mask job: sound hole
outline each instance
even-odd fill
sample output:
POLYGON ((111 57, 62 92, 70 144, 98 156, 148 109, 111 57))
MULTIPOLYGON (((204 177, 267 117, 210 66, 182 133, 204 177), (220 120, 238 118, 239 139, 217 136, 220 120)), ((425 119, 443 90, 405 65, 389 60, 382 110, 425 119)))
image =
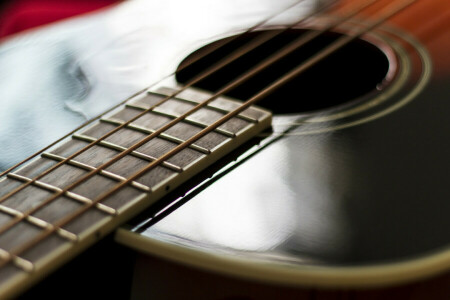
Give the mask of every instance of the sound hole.
MULTIPOLYGON (((284 114, 316 111, 339 106, 359 98, 376 90, 384 80, 389 68, 389 61, 384 52, 374 45, 366 41, 359 39, 352 42, 295 78, 257 104, 271 110, 276 114, 284 114)), ((246 100, 300 64, 304 62, 342 36, 338 33, 328 32, 308 43, 258 74, 240 86, 226 94, 241 100, 246 100)), ((195 86, 213 92, 218 90, 234 80, 270 55, 300 36, 306 34, 306 30, 295 29, 282 33, 275 38, 241 57, 232 63, 196 84, 195 86)), ((202 58, 176 74, 177 82, 185 83, 208 67, 227 56, 231 52, 247 44, 250 40, 263 33, 263 31, 244 35, 232 41, 221 48, 202 58)), ((215 42, 200 49, 187 57, 180 66, 201 55, 209 47, 214 46, 215 42)))

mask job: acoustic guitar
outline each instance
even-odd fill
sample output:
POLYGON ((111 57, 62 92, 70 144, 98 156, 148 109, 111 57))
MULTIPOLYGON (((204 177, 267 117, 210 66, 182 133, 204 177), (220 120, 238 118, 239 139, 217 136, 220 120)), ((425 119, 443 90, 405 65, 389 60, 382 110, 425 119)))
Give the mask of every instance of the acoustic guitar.
MULTIPOLYGON (((10 39, 0 47, 0 66, 4 71, 2 93, 9 121, 13 109, 32 103, 33 109, 18 112, 15 138, 1 136, 7 146, 1 162, 4 169, 0 185, 0 297, 73 296, 149 299, 302 299, 381 296, 419 298, 448 297, 450 256, 449 128, 449 7, 442 1, 305 1, 266 3, 250 1, 235 3, 126 2, 104 12, 64 22, 10 39), (71 132, 32 155, 33 150, 62 132, 71 132), (38 94, 41 102, 31 102, 38 94)), ((2 121, 3 132, 9 132, 15 123, 2 121)))

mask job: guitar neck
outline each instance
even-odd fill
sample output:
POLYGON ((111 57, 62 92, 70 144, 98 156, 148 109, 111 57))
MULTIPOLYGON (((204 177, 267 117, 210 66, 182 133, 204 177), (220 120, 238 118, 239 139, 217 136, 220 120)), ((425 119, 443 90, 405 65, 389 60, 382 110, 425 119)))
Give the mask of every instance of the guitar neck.
POLYGON ((34 282, 110 232, 120 224, 150 205, 178 186, 257 134, 270 125, 271 113, 252 106, 225 120, 226 114, 240 108, 242 103, 223 97, 206 102, 210 95, 196 90, 186 90, 172 99, 173 90, 162 88, 155 92, 144 92, 131 99, 121 107, 88 127, 82 129, 60 144, 45 152, 29 163, 6 175, 0 182, 0 292, 3 297, 13 295, 25 286, 34 282), (216 127, 220 119, 224 121, 216 127))

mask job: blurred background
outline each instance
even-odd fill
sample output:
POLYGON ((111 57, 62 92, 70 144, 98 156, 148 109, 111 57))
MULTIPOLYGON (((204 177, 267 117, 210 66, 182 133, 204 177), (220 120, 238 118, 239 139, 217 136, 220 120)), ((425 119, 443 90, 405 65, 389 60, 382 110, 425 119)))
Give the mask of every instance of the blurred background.
POLYGON ((0 39, 25 30, 57 21, 66 18, 96 10, 120 2, 120 0, 0 0, 0 39))

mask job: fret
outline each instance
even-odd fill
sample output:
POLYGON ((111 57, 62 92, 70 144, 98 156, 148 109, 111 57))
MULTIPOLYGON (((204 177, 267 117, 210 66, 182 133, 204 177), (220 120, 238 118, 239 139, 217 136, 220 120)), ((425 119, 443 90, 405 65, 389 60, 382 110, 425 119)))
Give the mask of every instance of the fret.
MULTIPOLYGON (((183 99, 190 100, 194 102, 201 103, 207 100, 211 97, 211 94, 202 90, 196 89, 185 89, 176 97, 183 99)), ((208 104, 211 106, 221 109, 225 111, 233 111, 241 106, 241 102, 224 96, 219 96, 208 104)), ((265 111, 257 106, 252 106, 239 113, 237 117, 241 116, 251 122, 256 123, 260 121, 260 119, 264 117, 265 111)), ((156 91, 163 94, 172 94, 175 90, 171 88, 161 87, 156 91)))
MULTIPOLYGON (((52 192, 35 186, 36 185, 29 185, 19 192, 6 199, 2 202, 2 205, 12 208, 21 212, 25 212, 30 210, 44 202, 48 198, 53 194, 52 192)), ((2 228, 4 224, 0 224, 0 228, 2 228)), ((7 178, 6 180, 15 180, 13 179, 7 178)), ((23 185, 23 180, 19 182, 23 185)))
MULTIPOLYGON (((69 156, 80 150, 85 148, 89 143, 87 142, 71 138, 66 141, 66 142, 59 146, 55 149, 50 149, 50 153, 57 155, 65 156, 69 156)), ((114 151, 100 146, 94 145, 97 151, 102 152, 101 154, 105 155, 107 157, 110 155, 108 151, 115 153, 114 151)), ((94 165, 97 163, 91 160, 89 155, 83 155, 89 162, 89 163, 94 165)), ((84 162, 85 161, 80 159, 82 154, 87 153, 91 149, 88 149, 81 153, 81 154, 77 155, 77 159, 84 162)), ((102 157, 104 156, 99 156, 102 157)))
MULTIPOLYGON (((76 242, 72 242, 68 241, 57 234, 53 234, 47 237, 42 241, 32 248, 23 252, 20 256, 29 261, 33 263, 38 263, 40 259, 44 257, 53 252, 59 248, 67 249, 77 245, 83 237, 80 234, 80 232, 76 232, 65 228, 64 229, 75 234, 79 237, 76 242)), ((65 251, 64 251, 66 255, 69 254, 65 251)))
MULTIPOLYGON (((0 197, 2 197, 18 187, 19 185, 20 187, 21 183, 13 180, 8 179, 6 176, 2 178, 0 178, 0 197)), ((0 216, 0 225, 1 223, 1 214, 0 216)))
MULTIPOLYGON (((125 127, 126 128, 121 128, 113 134, 102 140, 102 141, 111 143, 119 145, 123 147, 128 148, 139 142, 148 136, 147 134, 129 129, 125 127)), ((108 133, 117 128, 117 126, 110 124, 102 122, 95 123, 95 125, 80 133, 72 136, 73 137, 79 135, 88 136, 92 138, 99 139, 105 134, 108 133)), ((83 140, 86 142, 90 143, 90 140, 83 140)))
POLYGON ((0 248, 0 261, 3 260, 12 260, 15 265, 24 271, 29 272, 33 271, 34 267, 33 263, 27 260, 17 256, 13 255, 7 251, 3 249, 0 248))
MULTIPOLYGON (((145 127, 151 129, 156 130, 173 120, 173 118, 166 116, 162 114, 158 114, 150 112, 148 112, 137 119, 133 121, 134 124, 145 127)), ((126 122, 132 119, 136 115, 142 112, 142 111, 134 108, 125 106, 124 109, 111 116, 110 118, 120 120, 126 122)))
MULTIPOLYGON (((189 124, 199 127, 203 129, 207 128, 210 125, 190 118, 185 118, 184 121, 189 124)), ((214 130, 214 131, 221 134, 226 136, 230 138, 234 138, 236 135, 236 134, 226 129, 219 127, 214 130)))
MULTIPOLYGON (((181 102, 177 101, 173 98, 169 100, 156 107, 153 111, 156 111, 164 113, 168 115, 177 116, 182 115, 186 113, 191 110, 194 106, 194 105, 183 102, 181 102)), ((215 118, 217 114, 217 112, 211 111, 208 112, 212 114, 213 114, 213 118, 215 118)), ((192 118, 192 114, 190 114, 188 118, 192 118)), ((204 110, 206 108, 200 108, 200 110, 204 110)), ((161 95, 161 99, 165 98, 161 95)))
MULTIPOLYGON (((134 118, 138 115, 140 114, 140 112, 136 110, 130 108, 124 107, 124 108, 110 116, 111 118, 118 119, 126 121, 128 121, 134 118)), ((151 124, 151 128, 158 128, 167 123, 171 120, 167 118, 161 118, 163 119, 149 120, 147 121, 150 122, 154 122, 151 124)), ((142 118, 142 116, 138 118, 138 119, 142 118)))
MULTIPOLYGON (((63 190, 58 187, 45 183, 41 181, 34 181, 33 185, 41 188, 51 192, 59 192, 63 190)), ((77 201, 83 203, 92 203, 91 199, 82 196, 73 192, 67 191, 69 192, 65 192, 65 196, 69 198, 77 201)), ((99 203, 94 206, 105 213, 113 215, 117 212, 112 208, 105 205, 101 203, 99 203)), ((25 182, 29 182, 33 179, 13 173, 7 173, 7 177, 11 178, 25 182)), ((19 207, 21 210, 26 211, 33 208, 32 206, 23 206, 27 203, 24 200, 19 207)), ((40 202, 34 201, 33 204, 37 204, 40 202)), ((8 200, 4 202, 5 204, 9 203, 8 200)), ((28 197, 25 199, 29 199, 28 197)))
MULTIPOLYGON (((102 141, 98 144, 105 147, 123 152, 123 151, 127 150, 127 148, 108 141, 102 141)), ((151 162, 152 161, 156 160, 156 157, 149 155, 143 153, 138 151, 133 151, 129 154, 134 156, 151 162)), ((89 142, 92 142, 97 140, 96 138, 85 135, 78 134, 74 134, 73 137, 74 138, 89 142)), ((177 172, 181 172, 182 168, 171 163, 166 161, 161 164, 161 165, 170 169, 177 172)))
MULTIPOLYGON (((199 132, 204 128, 199 126, 198 126, 183 122, 184 123, 179 123, 173 126, 165 132, 180 139, 186 140, 193 136, 199 132)), ((205 136, 196 141, 195 143, 212 151, 231 138, 230 136, 219 133, 212 131, 214 132, 210 132, 205 136)), ((229 134, 233 135, 232 133, 229 134)))
MULTIPOLYGON (((121 181, 126 181, 126 178, 122 176, 113 173, 105 170, 102 170, 98 173, 101 175, 120 182, 121 181)), ((76 167, 84 169, 88 171, 91 171, 96 169, 95 167, 72 159, 67 162, 67 163, 72 165, 76 167)), ((45 152, 41 154, 43 157, 56 160, 57 161, 62 161, 66 158, 52 153, 45 152)), ((151 189, 147 186, 132 180, 131 185, 134 187, 144 192, 149 192, 151 189)), ((78 155, 77 158, 79 157, 78 155)))
MULTIPOLYGON (((75 193, 90 199, 95 199, 106 191, 109 190, 119 183, 115 180, 113 180, 106 177, 96 175, 86 180, 82 183, 70 190, 75 193)), ((130 185, 125 188, 125 190, 129 190, 130 194, 141 193, 143 192, 136 189, 130 185)), ((112 205, 107 205, 115 209, 119 208, 121 204, 116 204, 112 205)))
POLYGON ((11 208, 5 206, 0 204, 0 211, 4 213, 8 214, 14 217, 18 217, 20 218, 24 216, 25 215, 21 212, 11 208))
MULTIPOLYGON (((197 89, 186 89, 177 95, 174 99, 181 101, 189 102, 196 105, 196 104, 201 103, 207 100, 211 97, 211 94, 197 89)), ((207 104, 206 108, 216 110, 223 113, 227 113, 236 109, 241 105, 241 103, 224 97, 218 97, 208 104, 207 104)), ((263 111, 254 107, 250 107, 237 115, 236 118, 240 118, 249 122, 257 123, 260 118, 264 115, 263 111)), ((161 95, 165 97, 177 91, 171 88, 162 87, 154 91, 148 93, 152 94, 161 95)), ((140 102, 145 102, 147 99, 136 99, 140 102)))
POLYGON ((156 93, 149 91, 147 91, 144 93, 139 97, 137 97, 133 98, 130 102, 134 103, 138 102, 141 103, 145 103, 145 105, 149 107, 154 106, 159 103, 162 99, 167 97, 168 95, 164 96, 166 97, 161 97, 161 93, 156 93))
MULTIPOLYGON (((45 229, 53 227, 53 225, 45 221, 34 216, 28 216, 24 217, 24 214, 21 212, 16 210, 0 204, 0 211, 7 214, 11 215, 11 216, 23 219, 31 224, 43 229, 45 229)), ((76 235, 66 230, 59 228, 55 230, 60 236, 69 240, 70 241, 75 242, 78 238, 76 235)))
POLYGON ((82 202, 73 201, 73 199, 63 196, 61 196, 52 201, 39 209, 33 213, 33 215, 47 222, 52 223, 56 223, 71 213, 83 206, 82 202))
MULTIPOLYGON (((69 198, 85 204, 91 204, 92 200, 88 198, 73 192, 68 191, 64 193, 65 196, 69 198)), ((104 213, 111 215, 116 215, 117 213, 115 209, 106 205, 102 203, 97 203, 93 206, 104 213)))
MULTIPOLYGON (((41 181, 36 181, 32 184, 36 186, 52 192, 58 191, 62 190, 61 189, 57 187, 46 183, 41 181)), ((31 181, 33 180, 29 178, 18 174, 12 173, 8 173, 7 176, 9 178, 15 179, 20 181, 27 182, 31 181)))
MULTIPOLYGON (((185 122, 187 123, 204 129, 208 127, 208 124, 206 124, 190 118, 186 118, 181 122, 185 122)), ((156 114, 174 119, 178 118, 179 116, 155 109, 148 113, 151 113, 156 114)), ((236 135, 232 132, 219 127, 212 131, 219 133, 228 137, 233 137, 236 135)), ((150 107, 143 106, 136 104, 127 104, 126 106, 130 108, 133 108, 139 110, 146 110, 150 107)))
MULTIPOLYGON (((223 98, 224 97, 219 97, 213 101, 209 104, 216 109, 228 112, 239 108, 241 104, 238 102, 223 98)), ((250 107, 236 116, 251 123, 257 123, 259 119, 263 116, 264 112, 254 107, 250 107)), ((182 94, 186 100, 187 97, 186 93, 182 93, 182 94)), ((209 97, 205 92, 205 98, 209 97)))
POLYGON ((1 235, 0 236, 0 244, 2 249, 6 251, 11 252, 17 247, 23 244, 29 240, 39 235, 43 230, 43 229, 31 224, 24 222, 19 222, 10 228, 1 235))
MULTIPOLYGON (((167 101, 154 109, 152 110, 164 113, 170 115, 177 116, 185 114, 198 104, 190 102, 178 101, 174 98, 167 101)), ((194 112, 189 115, 189 119, 209 125, 221 118, 225 114, 219 112, 215 110, 208 109, 205 107, 203 107, 198 110, 194 112)), ((218 127, 229 131, 233 131, 224 127, 226 127, 226 123, 218 127)), ((236 123, 239 120, 235 118, 233 119, 236 123)), ((244 124, 249 123, 244 121, 243 120, 244 124)))
MULTIPOLYGON (((142 132, 146 134, 150 134, 155 132, 155 130, 147 128, 146 127, 137 125, 133 123, 131 123, 127 125, 128 128, 142 132)), ((173 136, 166 133, 161 133, 158 137, 175 143, 180 144, 184 142, 185 141, 181 139, 173 136)), ((188 147, 195 150, 199 151, 205 154, 209 154, 211 151, 208 149, 194 143, 188 146, 188 147)), ((125 123, 123 121, 111 118, 101 118, 100 121, 108 123, 119 126, 125 123)))
MULTIPOLYGON (((228 113, 234 109, 224 109, 223 107, 215 106, 211 104, 210 104, 205 107, 207 109, 209 109, 220 113, 223 115, 224 115, 228 113)), ((245 121, 255 123, 257 122, 257 119, 255 119, 246 115, 240 114, 239 114, 235 117, 245 121)), ((196 105, 201 103, 193 100, 189 100, 184 98, 174 98, 174 100, 180 101, 182 102, 186 102, 195 106, 196 105)))
POLYGON ((38 159, 31 162, 31 163, 15 172, 19 174, 28 177, 33 178, 39 175, 48 169, 56 165, 56 162, 49 160, 40 160, 38 159))
MULTIPOLYGON (((166 140, 155 137, 144 144, 138 148, 140 152, 144 153, 153 157, 157 157, 158 158, 170 151, 174 148, 180 144, 166 140)), ((206 156, 203 153, 187 147, 180 152, 167 159, 167 163, 168 162, 181 167, 183 169, 200 158, 206 156)))
MULTIPOLYGON (((112 149, 99 145, 93 145, 93 146, 77 155, 74 160, 94 167, 97 167, 110 160, 120 153, 120 151, 112 149)), ((70 148, 60 149, 59 148, 50 152, 46 152, 46 155, 40 155, 46 158, 55 160, 55 157, 50 156, 52 155, 60 156, 64 157, 68 157, 76 151, 71 151, 79 148, 83 148, 90 144, 88 142, 80 139, 72 138, 69 143, 74 146, 70 148)))
MULTIPOLYGON (((5 213, 1 212, 0 213, 0 227, 10 222, 11 222, 14 217, 10 214, 5 213)), ((4 206, 3 203, 2 206, 4 206)))
POLYGON ((23 270, 29 273, 33 271, 34 269, 34 264, 29 261, 17 256, 12 256, 12 260, 14 264, 23 270))
MULTIPOLYGON (((201 109, 190 115, 190 119, 195 121, 201 124, 207 124, 207 126, 215 122, 225 115, 220 113, 215 113, 205 111, 205 109, 201 109)), ((235 135, 235 134, 249 125, 249 122, 237 118, 233 118, 228 121, 224 123, 217 128, 231 132, 235 135)))
MULTIPOLYGON (((206 105, 205 108, 206 109, 212 110, 221 113, 222 115, 226 114, 235 109, 240 105, 236 103, 236 106, 231 106, 226 102, 230 102, 228 101, 224 101, 218 102, 219 106, 217 106, 217 103, 215 99, 214 101, 209 104, 206 105), (228 109, 224 108, 226 107, 231 107, 228 109)), ((187 103, 193 106, 195 106, 204 101, 201 101, 185 98, 174 97, 173 100, 187 103)), ((248 122, 256 123, 259 121, 258 120, 254 118, 244 114, 239 114, 235 117, 241 119, 248 122)), ((162 98, 169 96, 158 92, 152 92, 155 94, 160 94, 162 98)), ((203 100, 207 100, 207 97, 206 99, 203 100)))
MULTIPOLYGON (((62 164, 64 165, 59 166, 51 172, 40 178, 39 181, 59 188, 63 188, 68 185, 72 182, 83 176, 86 172, 85 171, 66 164, 62 164)), ((27 172, 24 170, 18 170, 15 174, 21 175, 25 177, 32 178, 34 174, 27 172)), ((37 163, 47 164, 48 159, 41 158, 41 159, 36 160, 36 164, 37 163)), ((52 164, 57 162, 51 160, 52 164)))
MULTIPOLYGON (((148 165, 148 162, 132 156, 125 156, 106 169, 116 174, 119 174, 124 177, 127 178, 136 172, 136 171, 141 169, 148 165)), ((136 181, 152 188, 152 190, 160 183, 176 176, 180 172, 175 172, 167 168, 159 166, 139 178, 136 181)))
POLYGON ((0 260, 5 260, 10 258, 11 254, 8 252, 0 248, 0 260))
MULTIPOLYGON (((97 224, 105 221, 105 215, 95 210, 90 209, 87 211, 78 218, 63 226, 65 229, 75 233, 80 234, 91 228, 97 224)), ((101 232, 97 230, 97 238, 101 238, 101 232)))

